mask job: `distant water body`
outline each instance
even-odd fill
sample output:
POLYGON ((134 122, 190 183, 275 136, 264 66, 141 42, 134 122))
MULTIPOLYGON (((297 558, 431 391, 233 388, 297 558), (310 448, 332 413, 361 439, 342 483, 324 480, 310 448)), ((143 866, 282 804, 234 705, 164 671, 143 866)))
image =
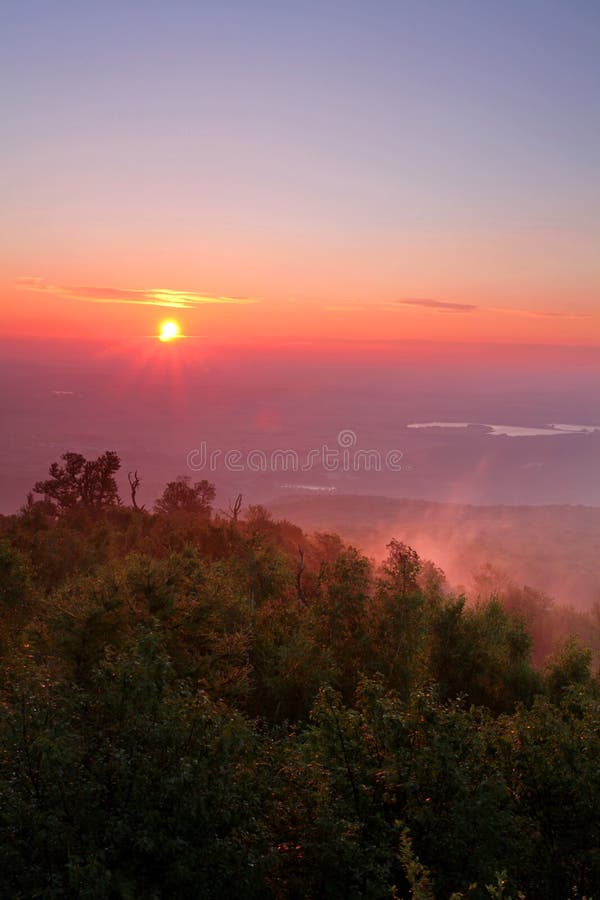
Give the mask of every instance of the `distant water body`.
POLYGON ((449 429, 482 428, 491 436, 527 437, 534 436, 551 436, 600 432, 600 425, 558 424, 551 424, 540 427, 517 426, 467 422, 427 422, 425 423, 410 423, 405 427, 413 429, 425 429, 438 428, 449 429))

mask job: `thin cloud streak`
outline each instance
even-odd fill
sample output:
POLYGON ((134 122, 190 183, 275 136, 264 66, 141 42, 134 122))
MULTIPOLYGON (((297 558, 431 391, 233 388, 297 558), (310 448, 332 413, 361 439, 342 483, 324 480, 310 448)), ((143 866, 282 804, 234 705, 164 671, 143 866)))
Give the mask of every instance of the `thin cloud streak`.
POLYGON ((474 304, 459 303, 425 298, 417 298, 415 299, 408 299, 396 301, 398 303, 404 305, 416 306, 421 307, 438 310, 444 310, 466 312, 475 311, 480 308, 474 304))
POLYGON ((582 319, 591 317, 591 313, 574 313, 558 311, 540 310, 532 310, 504 307, 486 307, 475 304, 446 301, 424 298, 408 299, 394 301, 396 305, 404 305, 420 307, 436 311, 463 312, 489 312, 533 318, 543 318, 548 317, 566 319, 582 319))
POLYGON ((573 313, 558 311, 536 310, 515 309, 498 307, 491 307, 488 311, 504 314, 533 318, 548 318, 571 319, 582 319, 591 318, 592 313, 573 313))
POLYGON ((72 299, 96 303, 142 305, 174 309, 189 309, 208 304, 252 304, 258 302, 254 297, 238 297, 216 296, 190 291, 183 291, 161 288, 134 290, 105 287, 51 285, 37 277, 23 277, 16 280, 21 289, 72 299))

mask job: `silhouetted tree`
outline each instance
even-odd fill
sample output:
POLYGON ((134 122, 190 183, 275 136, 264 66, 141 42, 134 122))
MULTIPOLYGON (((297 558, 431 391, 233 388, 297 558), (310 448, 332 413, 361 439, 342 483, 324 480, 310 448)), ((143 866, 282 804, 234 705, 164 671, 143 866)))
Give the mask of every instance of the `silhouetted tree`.
POLYGON ((188 476, 179 476, 176 480, 168 483, 165 488, 162 495, 157 501, 154 508, 157 513, 168 514, 180 511, 209 514, 211 510, 216 491, 214 485, 204 479, 192 485, 188 476))
POLYGON ((243 498, 240 492, 233 503, 229 502, 229 506, 227 511, 221 510, 221 513, 234 522, 237 522, 242 505, 243 498))
POLYGON ((63 465, 56 462, 51 465, 49 471, 50 479, 35 483, 34 492, 43 495, 45 501, 51 504, 55 512, 60 513, 79 505, 92 510, 98 510, 118 505, 120 501, 115 476, 121 464, 118 454, 113 451, 107 451, 94 460, 87 460, 80 453, 68 452, 62 455, 63 465))
POLYGON ((138 507, 136 496, 137 498, 137 493, 141 480, 138 475, 138 471, 136 469, 135 472, 128 472, 128 480, 130 487, 130 491, 133 508, 137 510, 144 510, 144 505, 138 507))

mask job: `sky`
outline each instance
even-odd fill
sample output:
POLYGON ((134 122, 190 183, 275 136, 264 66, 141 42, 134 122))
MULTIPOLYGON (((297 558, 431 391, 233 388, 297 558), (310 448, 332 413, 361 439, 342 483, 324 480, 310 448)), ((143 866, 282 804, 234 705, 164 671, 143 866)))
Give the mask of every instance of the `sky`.
POLYGON ((244 2, 10 0, 3 8, 0 42, 0 101, 2 109, 0 259, 0 338, 5 344, 24 338, 45 342, 134 341, 155 337, 161 318, 176 316, 184 333, 198 343, 279 345, 299 341, 352 342, 366 349, 381 340, 600 346, 600 5, 593 0, 571 2, 494 0, 334 2, 244 2))

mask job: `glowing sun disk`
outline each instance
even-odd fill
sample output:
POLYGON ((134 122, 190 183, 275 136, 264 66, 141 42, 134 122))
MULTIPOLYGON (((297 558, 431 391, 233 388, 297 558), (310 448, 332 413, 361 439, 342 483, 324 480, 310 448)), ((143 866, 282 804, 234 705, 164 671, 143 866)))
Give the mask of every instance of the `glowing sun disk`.
POLYGON ((168 342, 180 337, 181 333, 179 324, 174 320, 166 320, 160 323, 158 337, 161 342, 168 342))

